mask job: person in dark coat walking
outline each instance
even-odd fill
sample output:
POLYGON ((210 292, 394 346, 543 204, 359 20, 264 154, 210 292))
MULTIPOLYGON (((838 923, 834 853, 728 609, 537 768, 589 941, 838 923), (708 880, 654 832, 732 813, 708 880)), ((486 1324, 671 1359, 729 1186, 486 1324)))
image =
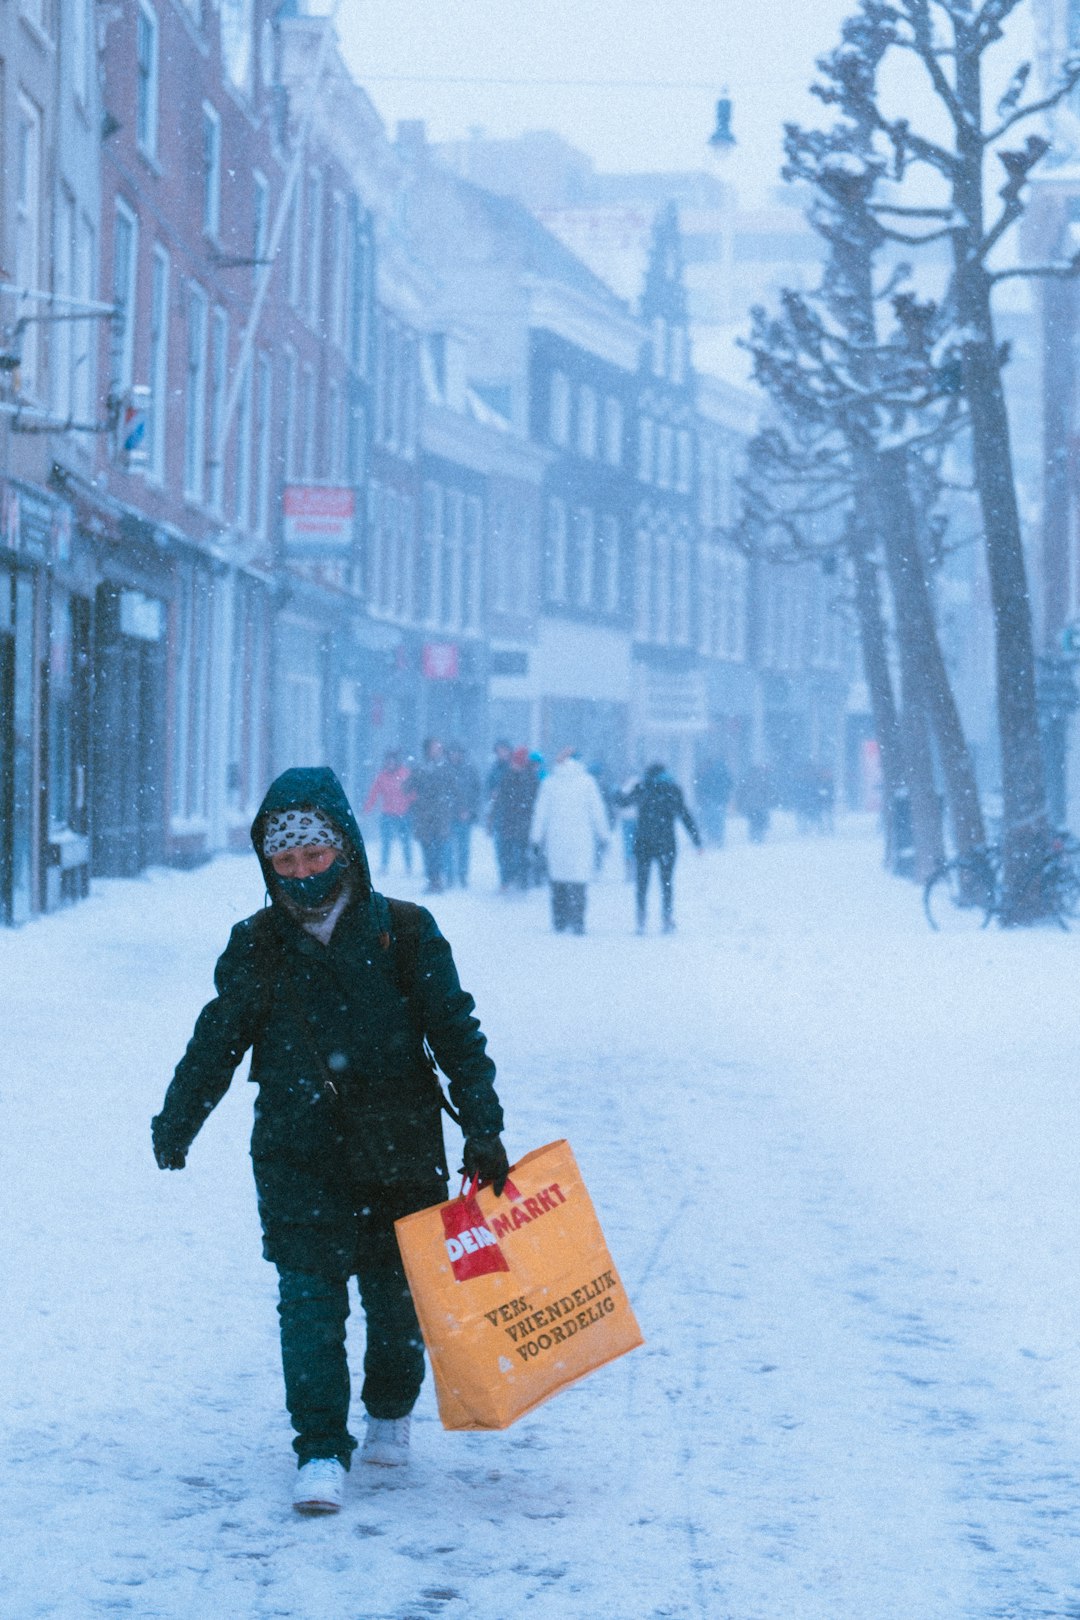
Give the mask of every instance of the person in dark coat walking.
POLYGON ((198 1130, 225 1093, 244 1053, 252 1047, 251 1080, 258 1086, 251 1149, 265 1257, 278 1267, 283 1368, 299 1466, 294 1502, 301 1512, 337 1511, 355 1442, 348 1429, 349 1379, 345 1348, 349 1277, 357 1277, 367 1326, 362 1397, 368 1416, 362 1460, 388 1465, 407 1461, 408 1423, 424 1374, 423 1345, 394 1234, 395 1219, 446 1199, 448 1171, 441 1122, 444 1101, 424 1043, 449 1078, 449 1094, 465 1135, 464 1169, 502 1189, 508 1167, 501 1137, 503 1117, 473 999, 460 985, 451 950, 428 911, 375 893, 361 835, 342 787, 329 768, 289 770, 272 784, 250 830, 267 886, 270 906, 236 925, 215 970, 216 997, 203 1010, 152 1126, 154 1153, 162 1169, 181 1169, 198 1130))
POLYGON ((681 820, 697 848, 701 849, 700 834, 680 789, 661 763, 648 766, 641 781, 628 791, 615 795, 616 803, 637 808, 635 840, 637 932, 645 932, 648 887, 653 863, 657 864, 661 888, 662 924, 665 932, 673 932, 673 877, 677 851, 675 826, 681 820))
POLYGON ((438 738, 428 738, 423 745, 424 763, 412 776, 410 782, 414 797, 412 812, 413 832, 423 851, 427 893, 438 893, 444 889, 449 879, 450 840, 454 823, 455 801, 455 780, 442 743, 438 738))
POLYGON ((465 888, 468 884, 472 830, 479 817, 481 802, 481 781, 478 769, 460 745, 452 745, 448 751, 449 766, 452 776, 453 800, 453 817, 450 836, 449 882, 465 888))
POLYGON ((502 891, 527 888, 529 883, 529 833, 539 782, 526 748, 518 747, 512 751, 509 767, 499 781, 492 804, 491 819, 502 891))

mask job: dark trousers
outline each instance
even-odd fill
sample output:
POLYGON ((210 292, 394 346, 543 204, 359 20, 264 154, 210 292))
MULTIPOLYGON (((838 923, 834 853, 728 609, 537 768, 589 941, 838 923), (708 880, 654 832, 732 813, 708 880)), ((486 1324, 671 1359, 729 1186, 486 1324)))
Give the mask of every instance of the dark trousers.
MULTIPOLYGON (((349 1315, 348 1283, 341 1279, 279 1268, 279 1310, 286 1403, 296 1435, 293 1445, 301 1465, 314 1457, 338 1457, 347 1468, 357 1442, 349 1432, 350 1379, 346 1353, 346 1322, 349 1315)), ((367 1329, 361 1400, 372 1417, 392 1420, 409 1414, 417 1400, 424 1376, 423 1342, 393 1230, 392 1216, 397 1211, 373 1214, 365 1229, 357 1278, 367 1329)), ((435 1187, 430 1196, 411 1206, 415 1208, 440 1201, 446 1192, 435 1187)))
POLYGON ((406 872, 411 874, 412 866, 411 834, 408 817, 383 813, 380 817, 381 870, 384 874, 388 869, 392 844, 400 841, 406 872))
POLYGON ((586 900, 586 885, 582 883, 553 882, 551 884, 551 901, 553 928, 558 932, 569 931, 580 934, 584 932, 586 900))
POLYGON ((652 864, 655 860, 658 867, 661 890, 662 917, 665 925, 670 925, 673 920, 673 875, 677 853, 673 850, 660 852, 642 852, 639 847, 636 852, 636 884, 637 918, 640 927, 645 924, 647 897, 652 864))
POLYGON ((472 825, 468 822, 456 822, 451 832, 450 849, 450 882, 464 887, 468 885, 470 862, 470 852, 472 825))
POLYGON ((446 886, 449 876, 449 838, 429 839, 422 843, 426 883, 429 891, 438 892, 446 886))
POLYGON ((495 833, 496 854, 501 886, 505 888, 525 888, 528 883, 528 853, 526 840, 517 834, 495 833))

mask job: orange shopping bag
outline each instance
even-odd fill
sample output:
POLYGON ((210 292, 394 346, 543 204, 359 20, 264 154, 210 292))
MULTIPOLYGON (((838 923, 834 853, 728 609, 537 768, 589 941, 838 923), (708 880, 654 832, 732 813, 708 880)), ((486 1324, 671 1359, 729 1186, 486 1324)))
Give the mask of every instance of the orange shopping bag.
POLYGON ((568 1143, 560 1140, 527 1155, 514 1166, 502 1197, 496 1199, 489 1186, 396 1221, 397 1239, 432 1366, 442 1426, 451 1430, 502 1429, 568 1385, 644 1342, 568 1143))

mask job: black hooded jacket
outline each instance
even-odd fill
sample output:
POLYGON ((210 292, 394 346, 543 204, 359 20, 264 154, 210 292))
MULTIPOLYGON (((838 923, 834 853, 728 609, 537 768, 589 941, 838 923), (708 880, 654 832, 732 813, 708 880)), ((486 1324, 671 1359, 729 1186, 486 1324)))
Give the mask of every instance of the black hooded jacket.
POLYGON ((287 771, 272 784, 252 825, 252 838, 273 904, 236 925, 215 970, 216 997, 203 1010, 153 1126, 156 1144, 184 1152, 227 1089, 244 1052, 253 1048, 250 1079, 259 1086, 251 1148, 267 1258, 291 1269, 346 1275, 354 1270, 360 1212, 370 1198, 391 1198, 405 1212, 445 1196, 447 1171, 439 1089, 424 1052, 425 1037, 449 1081, 450 1097, 467 1136, 500 1133, 504 1119, 494 1088, 495 1071, 469 995, 460 986, 451 951, 430 913, 416 907, 414 938, 407 953, 394 935, 394 920, 386 899, 372 890, 364 843, 345 794, 332 770, 319 768, 287 771), (353 895, 326 946, 307 933, 275 895, 275 874, 262 853, 263 824, 269 812, 301 806, 316 806, 344 833, 351 862, 353 895))
POLYGON ((673 855, 676 849, 675 821, 681 820, 695 845, 700 847, 700 835, 696 824, 685 802, 681 789, 662 767, 650 766, 641 781, 628 791, 615 795, 615 802, 624 807, 635 806, 637 811, 634 851, 640 859, 673 855))

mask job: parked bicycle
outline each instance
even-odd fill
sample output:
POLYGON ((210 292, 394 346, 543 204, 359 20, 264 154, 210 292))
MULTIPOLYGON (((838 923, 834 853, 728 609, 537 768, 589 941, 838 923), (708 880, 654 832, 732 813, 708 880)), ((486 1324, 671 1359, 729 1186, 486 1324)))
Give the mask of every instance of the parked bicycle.
MULTIPOLYGON (((931 928, 942 933, 985 930, 993 918, 1001 919, 1004 898, 1003 889, 1002 851, 999 845, 986 845, 941 864, 931 875, 924 888, 924 911, 931 928)), ((1037 889, 1041 896, 1044 916, 1066 930, 1080 922, 1080 841, 1065 831, 1054 832, 1049 852, 1035 861, 1022 886, 1020 909, 1025 910, 1025 900, 1037 889)))

